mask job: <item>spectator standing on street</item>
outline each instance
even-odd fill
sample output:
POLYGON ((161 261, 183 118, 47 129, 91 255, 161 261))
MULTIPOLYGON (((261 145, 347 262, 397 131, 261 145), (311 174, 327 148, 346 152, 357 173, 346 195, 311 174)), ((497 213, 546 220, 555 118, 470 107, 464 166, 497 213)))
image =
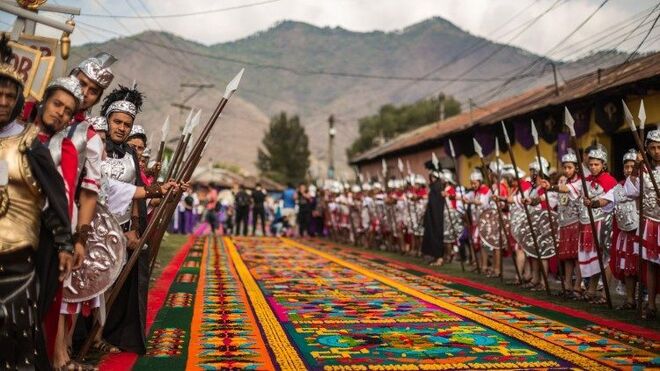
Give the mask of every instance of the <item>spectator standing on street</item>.
POLYGON ((299 186, 298 191, 296 195, 296 199, 298 206, 298 212, 297 221, 299 228, 299 233, 300 237, 304 237, 308 232, 312 214, 312 200, 305 183, 301 183, 299 186))
POLYGON ((216 209, 218 201, 218 193, 215 185, 212 181, 208 187, 207 199, 205 219, 208 224, 210 225, 212 234, 215 235, 218 225, 216 209))
POLYGON ((282 196, 282 216, 287 218, 292 228, 295 228, 296 216, 296 191, 294 188, 292 183, 288 183, 287 188, 283 191, 282 196))
POLYGON ((235 226, 235 235, 240 235, 242 230, 242 235, 245 236, 248 234, 248 225, 249 215, 251 200, 250 196, 247 192, 244 185, 240 183, 239 190, 235 196, 235 217, 236 221, 235 226))
POLYGON ((261 219, 261 225, 262 235, 266 237, 265 220, 266 215, 265 208, 265 200, 267 195, 265 191, 262 187, 260 183, 257 183, 254 190, 252 194, 253 209, 253 221, 252 236, 256 235, 257 219, 261 219))

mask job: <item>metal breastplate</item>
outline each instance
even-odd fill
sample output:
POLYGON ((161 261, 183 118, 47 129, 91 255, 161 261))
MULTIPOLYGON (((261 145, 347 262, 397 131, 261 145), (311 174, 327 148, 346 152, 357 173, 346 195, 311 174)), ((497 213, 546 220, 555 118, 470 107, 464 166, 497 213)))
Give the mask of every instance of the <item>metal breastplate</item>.
POLYGON ((39 130, 33 125, 29 125, 21 134, 5 138, 0 138, 0 159, 6 161, 8 169, 8 185, 0 188, 0 204, 6 208, 6 212, 0 214, 0 253, 15 251, 29 246, 36 248, 39 240, 40 216, 44 202, 39 188, 33 176, 25 153, 37 136, 39 130))
POLYGON ((566 226, 578 222, 580 213, 580 199, 571 200, 571 199, 568 193, 558 193, 558 202, 559 226, 566 226))
POLYGON ((87 133, 90 125, 88 121, 84 121, 73 125, 70 129, 74 131, 69 134, 72 142, 76 149, 78 157, 78 162, 77 175, 76 179, 79 180, 82 174, 86 160, 87 142, 87 133))
MULTIPOLYGON (((599 198, 604 195, 605 192, 603 187, 599 184, 595 183, 592 187, 589 183, 587 187, 589 191, 589 195, 590 199, 595 199, 599 198)), ((588 214, 588 210, 586 206, 582 203, 580 203, 580 215, 579 219, 581 224, 590 224, 590 220, 588 214)), ((603 220, 608 214, 601 208, 591 208, 594 220, 595 221, 603 220)))
POLYGON ((624 187, 618 183, 614 190, 615 207, 614 212, 618 228, 623 231, 632 231, 637 229, 639 224, 639 214, 637 209, 636 200, 626 196, 624 187))
POLYGON ((76 150, 78 161, 77 160, 76 186, 77 186, 85 164, 86 158, 87 136, 87 131, 89 127, 89 124, 86 120, 72 125, 53 135, 48 142, 48 147, 54 163, 57 167, 60 167, 62 158, 62 144, 65 138, 69 138, 74 146, 76 150))
MULTIPOLYGON (((658 204, 658 200, 649 173, 644 173, 643 178, 644 181, 643 186, 643 213, 645 217, 656 222, 660 222, 660 207, 658 204)), ((655 179, 657 184, 660 184, 660 169, 656 168, 653 172, 653 175, 655 179)))
MULTIPOLYGON (((102 161, 101 166, 101 171, 103 176, 123 182, 131 184, 135 184, 137 174, 134 161, 130 154, 126 154, 123 158, 108 158, 102 161)), ((123 224, 131 220, 131 208, 132 204, 129 204, 128 208, 115 216, 120 224, 123 224)))

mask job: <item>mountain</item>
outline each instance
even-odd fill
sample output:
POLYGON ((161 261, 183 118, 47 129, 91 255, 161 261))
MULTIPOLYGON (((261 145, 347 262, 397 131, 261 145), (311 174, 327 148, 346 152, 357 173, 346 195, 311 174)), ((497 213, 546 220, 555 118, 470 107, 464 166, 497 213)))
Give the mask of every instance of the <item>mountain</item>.
MULTIPOLYGON (((334 113, 337 127, 335 160, 340 172, 347 170, 345 150, 357 136, 357 119, 376 112, 381 105, 406 103, 443 92, 464 101, 472 99, 481 106, 512 71, 533 65, 528 71, 509 83, 495 100, 554 80, 549 60, 516 47, 495 43, 467 32, 437 16, 395 32, 355 32, 340 28, 321 28, 301 22, 285 21, 240 40, 208 46, 167 33, 150 31, 124 38, 115 38, 99 44, 88 44, 72 49, 71 65, 100 51, 108 51, 120 60, 113 68, 117 75, 115 83, 130 84, 135 78, 147 96, 147 102, 138 120, 158 140, 165 115, 170 114, 175 121, 182 122, 186 114, 170 104, 180 103, 193 95, 185 104, 203 109, 203 119, 210 115, 227 82, 244 66, 246 71, 238 92, 219 121, 207 154, 213 161, 239 165, 247 171, 254 172, 257 149, 271 116, 283 110, 300 116, 309 136, 312 153, 312 173, 324 174, 328 140, 327 117, 334 113), (199 83, 216 85, 197 92, 191 87, 180 87, 185 83, 199 83), (436 69, 429 77, 437 81, 409 81, 436 69), (441 79, 457 79, 461 81, 438 81, 441 79)), ((567 63, 554 61, 562 80, 623 60, 626 56, 609 50, 567 63)))

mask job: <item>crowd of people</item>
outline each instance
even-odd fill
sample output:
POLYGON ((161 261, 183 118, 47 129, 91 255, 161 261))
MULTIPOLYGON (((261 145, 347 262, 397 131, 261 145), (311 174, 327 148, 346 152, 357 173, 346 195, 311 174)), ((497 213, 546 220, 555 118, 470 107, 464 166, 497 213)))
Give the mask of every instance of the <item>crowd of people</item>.
POLYGON ((257 183, 253 189, 248 189, 245 185, 237 183, 228 189, 223 189, 214 183, 207 184, 195 184, 189 192, 184 192, 169 229, 171 233, 184 234, 193 233, 200 223, 204 223, 210 227, 213 232, 223 235, 282 236, 320 236, 325 233, 324 218, 325 199, 323 190, 318 191, 316 186, 300 183, 296 189, 290 182, 283 191, 268 191, 262 187, 261 183, 257 183))
POLYGON ((439 266, 454 261, 490 277, 502 277, 505 257, 513 261, 514 270, 511 283, 535 291, 549 291, 548 277, 554 277, 562 285, 559 294, 570 300, 581 300, 597 305, 607 304, 606 287, 625 296, 618 310, 632 310, 643 304, 643 319, 655 319, 657 314, 656 301, 658 280, 660 209, 658 194, 651 177, 660 180, 660 130, 652 130, 646 136, 646 151, 654 169, 650 174, 637 150, 629 150, 622 159, 610 159, 603 146, 595 145, 586 149, 583 164, 579 162, 577 154, 570 150, 561 157, 561 171, 552 170, 548 161, 542 157, 535 158, 524 171, 498 159, 471 172, 469 186, 461 187, 452 171, 428 164, 430 171, 428 188, 424 179, 411 176, 404 181, 392 179, 384 186, 377 182, 348 187, 337 184, 328 191, 325 226, 330 237, 339 241, 426 257, 430 264, 439 266), (608 170, 608 166, 620 166, 625 176, 617 181, 608 170), (583 167, 584 179, 579 176, 578 165, 583 167), (641 214, 638 207, 641 198, 642 204, 641 214))
MULTIPOLYGON (((248 234, 247 224, 252 225, 251 235, 257 234, 257 220, 261 220, 261 234, 279 236, 324 236, 343 243, 425 257, 430 265, 441 266, 453 261, 489 277, 503 277, 505 265, 512 266, 510 283, 534 291, 550 291, 549 281, 558 282, 561 287, 559 294, 569 300, 578 300, 601 306, 607 303, 606 287, 626 297, 616 309, 631 310, 643 305, 643 318, 655 319, 659 256, 660 210, 657 192, 639 151, 631 150, 621 159, 611 160, 601 144, 587 148, 581 165, 577 154, 571 150, 561 157, 561 170, 553 169, 544 157, 536 157, 525 171, 499 159, 473 170, 467 187, 459 185, 453 172, 428 161, 429 178, 411 173, 404 177, 391 177, 385 182, 373 181, 351 184, 331 180, 318 186, 302 184, 295 190, 290 183, 284 192, 267 194, 259 185, 252 191, 237 186, 218 201, 212 186, 182 200, 181 211, 197 207, 206 213, 197 220, 216 220, 215 229, 225 234, 248 234), (617 181, 608 170, 610 166, 620 166, 625 176, 617 181), (641 292, 645 293, 645 304, 640 303, 641 292), (584 185, 578 166, 582 166, 584 185), (641 215, 637 204, 642 199, 641 215)), ((646 137, 646 151, 654 169, 654 177, 660 176, 660 130, 652 130, 646 137)))
POLYGON ((120 86, 104 95, 115 77, 110 67, 117 60, 106 52, 85 59, 66 76, 52 79, 40 101, 25 101, 22 77, 10 62, 13 52, 4 35, 0 41, 0 230, 0 347, 3 356, 0 366, 7 369, 74 370, 96 369, 94 365, 80 363, 72 359, 85 341, 101 354, 125 351, 144 354, 146 350, 146 305, 150 268, 155 252, 150 241, 141 239, 155 207, 166 193, 188 190, 188 184, 171 181, 159 182, 160 163, 149 163, 150 153, 144 128, 136 123, 145 99, 134 83, 132 87, 120 86), (91 109, 98 105, 100 116, 90 117, 91 109), (114 295, 114 305, 106 301, 111 290, 114 295), (136 257, 136 264, 128 265, 129 257, 136 257), (121 273, 126 277, 121 282, 117 280, 121 273))

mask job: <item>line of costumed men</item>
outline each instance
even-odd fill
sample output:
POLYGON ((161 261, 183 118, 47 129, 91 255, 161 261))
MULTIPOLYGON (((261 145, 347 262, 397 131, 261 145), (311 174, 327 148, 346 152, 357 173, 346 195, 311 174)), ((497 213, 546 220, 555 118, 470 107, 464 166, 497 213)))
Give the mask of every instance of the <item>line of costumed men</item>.
POLYGON ((9 62, 12 52, 4 36, 0 44, 0 228, 0 328, 1 369, 94 369, 92 365, 81 364, 71 359, 77 343, 84 340, 94 318, 103 324, 103 330, 93 342, 93 348, 104 353, 126 351, 145 354, 146 301, 149 278, 149 251, 147 246, 136 246, 148 219, 148 209, 172 187, 179 187, 173 182, 159 183, 153 179, 159 168, 147 169, 146 136, 143 129, 135 123, 143 102, 143 95, 135 88, 119 87, 100 99, 114 78, 110 66, 116 60, 105 52, 85 60, 67 76, 53 80, 48 86, 41 102, 24 104, 22 79, 9 62), (110 308, 105 308, 104 294, 113 286, 131 252, 139 248, 139 259, 121 288, 115 304, 110 308), (100 117, 88 117, 91 108, 102 101, 100 117))
POLYGON ((516 279, 510 283, 535 291, 546 291, 545 280, 549 272, 559 274, 562 287, 561 295, 572 300, 584 300, 594 304, 606 304, 606 297, 601 289, 603 279, 596 248, 601 246, 607 282, 617 279, 625 291, 626 301, 616 309, 636 309, 635 287, 640 277, 648 298, 642 316, 650 320, 656 317, 656 299, 660 250, 660 210, 657 194, 651 181, 651 174, 660 182, 660 130, 652 130, 646 134, 644 146, 654 170, 649 173, 638 151, 631 149, 620 159, 611 160, 602 145, 594 145, 585 150, 583 170, 589 195, 585 195, 578 169, 578 156, 571 150, 561 157, 562 170, 550 176, 549 162, 541 156, 530 163, 526 172, 498 159, 488 164, 485 169, 477 168, 470 175, 470 187, 459 186, 452 171, 439 168, 437 159, 427 162, 429 181, 418 175, 390 179, 384 188, 380 182, 352 185, 335 182, 326 187, 327 204, 326 227, 333 240, 427 257, 431 265, 441 265, 455 258, 463 264, 468 261, 482 273, 491 277, 502 277, 503 256, 515 261, 516 279), (625 177, 618 182, 608 171, 608 166, 622 166, 625 177), (642 180, 642 204, 643 231, 640 239, 639 222, 640 173, 642 180), (589 210, 593 216, 597 236, 593 235, 589 210), (524 208, 529 210, 533 234, 524 208), (517 183, 516 169, 521 182, 517 183), (533 240, 538 240, 538 251, 533 240))

